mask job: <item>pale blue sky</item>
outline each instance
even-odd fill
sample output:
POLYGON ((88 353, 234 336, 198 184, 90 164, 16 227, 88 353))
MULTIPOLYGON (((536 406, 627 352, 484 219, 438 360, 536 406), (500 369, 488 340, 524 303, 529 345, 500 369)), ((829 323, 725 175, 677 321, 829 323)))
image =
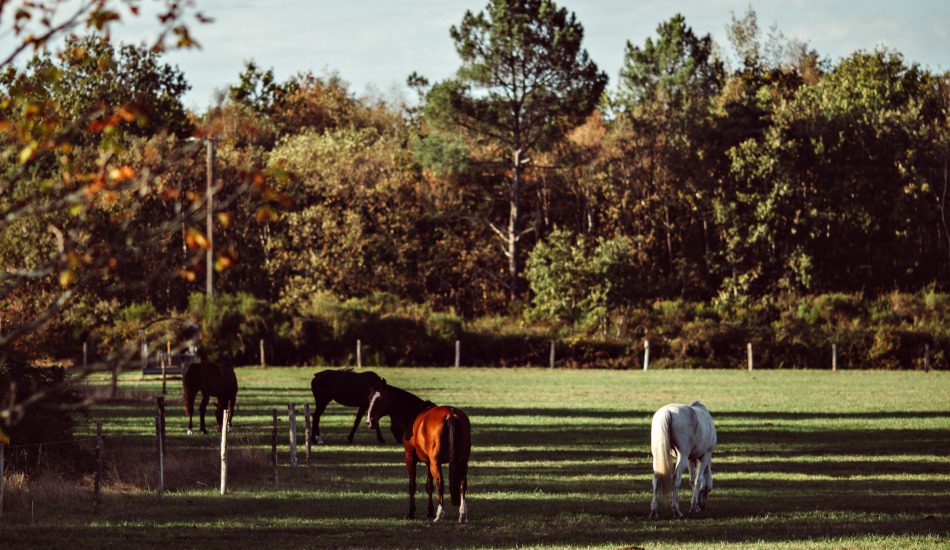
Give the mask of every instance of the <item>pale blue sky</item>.
MULTIPOLYGON (((216 22, 192 29, 204 48, 170 54, 166 59, 182 68, 193 87, 186 100, 188 106, 202 110, 210 104, 215 92, 236 81, 244 60, 253 58, 262 67, 272 67, 281 79, 306 69, 321 74, 335 70, 359 95, 371 89, 386 96, 403 90, 406 76, 415 70, 435 81, 450 76, 459 64, 447 29, 460 21, 466 10, 479 11, 487 0, 198 0, 199 8, 216 22)), ((615 82, 627 40, 641 45, 648 36, 654 36, 657 25, 679 11, 697 34, 710 34, 723 48, 728 48, 725 30, 731 14, 742 15, 750 4, 756 10, 762 31, 775 24, 786 37, 808 42, 821 56, 836 60, 859 49, 869 50, 881 45, 900 51, 907 60, 941 71, 950 69, 950 0, 757 0, 565 0, 557 4, 575 12, 585 29, 585 46, 594 60, 615 82)), ((133 24, 119 34, 143 32, 142 22, 133 24)))

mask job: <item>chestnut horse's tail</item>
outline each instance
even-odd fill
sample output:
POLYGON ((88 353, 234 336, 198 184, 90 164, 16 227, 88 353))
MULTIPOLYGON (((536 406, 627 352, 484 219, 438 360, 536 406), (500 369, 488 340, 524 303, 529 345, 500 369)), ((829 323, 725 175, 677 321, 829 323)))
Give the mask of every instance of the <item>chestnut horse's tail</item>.
POLYGON ((462 447, 465 443, 459 439, 465 436, 460 425, 460 418, 455 414, 449 414, 444 421, 443 427, 447 432, 449 475, 449 484, 451 501, 454 506, 459 506, 461 501, 461 485, 467 474, 467 457, 463 456, 462 447))

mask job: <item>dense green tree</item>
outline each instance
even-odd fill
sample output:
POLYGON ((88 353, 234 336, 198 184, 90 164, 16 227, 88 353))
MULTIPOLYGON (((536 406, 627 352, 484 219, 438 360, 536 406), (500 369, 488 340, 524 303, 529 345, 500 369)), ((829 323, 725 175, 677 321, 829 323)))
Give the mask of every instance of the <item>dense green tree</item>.
POLYGON ((521 296, 521 241, 525 234, 524 219, 525 172, 534 153, 549 147, 570 129, 583 121, 596 105, 607 80, 581 47, 583 28, 573 15, 548 0, 491 0, 482 13, 467 12, 459 25, 452 27, 451 34, 462 63, 455 77, 433 86, 426 97, 425 116, 434 127, 465 134, 479 154, 496 163, 506 173, 505 192, 508 220, 504 229, 492 226, 504 242, 510 300, 521 296))
POLYGON ((793 291, 880 290, 891 288, 917 288, 937 278, 942 269, 939 212, 933 207, 929 190, 941 186, 939 158, 924 152, 934 150, 934 128, 946 128, 945 97, 941 97, 934 77, 915 65, 906 65, 899 54, 881 50, 850 55, 814 86, 799 88, 791 100, 776 107, 772 123, 761 140, 746 140, 729 151, 738 188, 717 205, 717 218, 724 228, 728 261, 737 268, 737 278, 725 281, 727 290, 755 295, 779 288, 793 291))
POLYGON ((711 131, 713 107, 724 80, 724 64, 716 57, 711 36, 697 37, 680 14, 658 26, 656 39, 648 38, 642 47, 628 43, 624 63, 621 69, 617 103, 619 114, 612 128, 613 154, 603 160, 610 174, 606 193, 625 206, 613 212, 609 221, 618 233, 639 236, 649 248, 656 268, 662 269, 667 276, 666 292, 702 292, 710 270, 708 263, 712 238, 710 199, 717 182, 714 157, 719 153, 711 131))

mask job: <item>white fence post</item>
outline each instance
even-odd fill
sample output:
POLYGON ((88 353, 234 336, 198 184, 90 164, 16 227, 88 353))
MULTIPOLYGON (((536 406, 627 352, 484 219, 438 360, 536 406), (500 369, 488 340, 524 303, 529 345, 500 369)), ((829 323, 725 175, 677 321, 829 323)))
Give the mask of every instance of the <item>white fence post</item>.
POLYGON ((836 371, 837 369, 837 352, 836 343, 832 343, 832 371, 836 371))
POLYGON ((230 413, 230 408, 226 408, 223 412, 223 422, 221 430, 220 458, 221 462, 220 477, 220 494, 225 495, 227 487, 227 442, 229 429, 230 413))
POLYGON ((748 370, 751 371, 753 370, 753 356, 752 343, 750 342, 748 343, 747 344, 747 352, 748 370))
POLYGON ((356 356, 357 368, 361 368, 362 366, 361 347, 361 340, 357 339, 356 348, 356 356))
POLYGON ((644 340, 644 349, 643 366, 643 370, 646 371, 649 369, 650 351, 650 345, 649 340, 644 340))

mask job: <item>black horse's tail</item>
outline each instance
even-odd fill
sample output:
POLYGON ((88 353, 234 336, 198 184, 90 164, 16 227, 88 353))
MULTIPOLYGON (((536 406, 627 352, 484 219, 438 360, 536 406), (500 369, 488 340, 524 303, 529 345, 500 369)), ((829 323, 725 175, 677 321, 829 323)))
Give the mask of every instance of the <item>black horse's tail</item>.
POLYGON ((449 475, 449 484, 451 501, 454 506, 459 506, 461 499, 461 484, 466 475, 467 465, 459 455, 461 442, 458 438, 462 435, 459 425, 460 422, 459 417, 454 414, 450 414, 444 421, 444 428, 447 432, 449 475))

